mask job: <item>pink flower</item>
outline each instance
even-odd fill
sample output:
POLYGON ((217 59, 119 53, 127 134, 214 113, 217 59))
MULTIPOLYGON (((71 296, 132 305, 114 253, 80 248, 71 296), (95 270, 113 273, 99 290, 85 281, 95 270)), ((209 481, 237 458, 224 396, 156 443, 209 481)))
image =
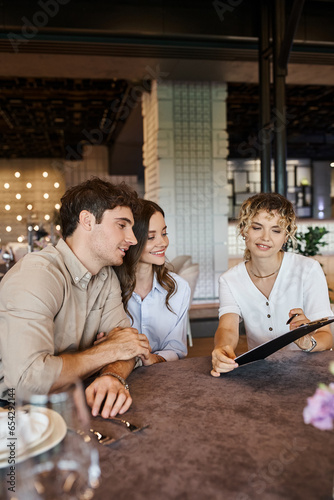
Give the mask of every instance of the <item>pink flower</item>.
POLYGON ((307 406, 304 408, 303 413, 304 422, 322 430, 332 430, 334 427, 334 383, 332 383, 327 386, 323 385, 316 390, 315 394, 307 399, 307 406))

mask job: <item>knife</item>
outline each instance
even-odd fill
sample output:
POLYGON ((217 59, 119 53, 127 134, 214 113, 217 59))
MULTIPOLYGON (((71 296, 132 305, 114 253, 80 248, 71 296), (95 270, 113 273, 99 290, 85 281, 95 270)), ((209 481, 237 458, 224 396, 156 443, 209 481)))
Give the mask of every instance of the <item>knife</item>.
POLYGON ((240 366, 257 360, 264 359, 270 355, 303 336, 316 330, 323 326, 334 322, 334 316, 328 317, 313 321, 307 324, 303 325, 280 336, 266 342, 235 358, 234 361, 240 366))

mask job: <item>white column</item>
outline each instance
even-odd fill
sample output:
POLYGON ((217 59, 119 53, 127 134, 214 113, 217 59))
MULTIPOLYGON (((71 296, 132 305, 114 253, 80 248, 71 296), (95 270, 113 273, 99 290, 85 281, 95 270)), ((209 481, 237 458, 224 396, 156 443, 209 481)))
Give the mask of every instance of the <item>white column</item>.
POLYGON ((145 94, 143 99, 144 143, 143 151, 145 171, 145 197, 159 203, 165 211, 170 241, 168 256, 170 260, 180 254, 190 254, 195 262, 200 263, 200 275, 194 298, 211 300, 217 297, 218 288, 217 281, 220 274, 228 268, 227 225, 227 165, 226 100, 227 91, 226 85, 206 82, 153 82, 151 94, 145 94))

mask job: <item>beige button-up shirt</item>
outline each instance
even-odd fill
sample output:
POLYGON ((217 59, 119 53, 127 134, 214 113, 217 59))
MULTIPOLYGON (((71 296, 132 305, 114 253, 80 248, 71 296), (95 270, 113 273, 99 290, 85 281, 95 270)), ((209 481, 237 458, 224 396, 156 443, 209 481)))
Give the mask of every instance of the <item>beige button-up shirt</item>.
POLYGON ((5 275, 0 285, 0 396, 9 388, 25 387, 32 392, 47 393, 60 374, 62 367, 62 360, 58 355, 64 352, 73 352, 90 347, 93 343, 98 332, 108 332, 116 326, 124 327, 131 326, 123 308, 119 283, 112 267, 106 267, 93 277, 73 253, 64 240, 60 240, 56 247, 49 246, 39 252, 26 255, 5 275))

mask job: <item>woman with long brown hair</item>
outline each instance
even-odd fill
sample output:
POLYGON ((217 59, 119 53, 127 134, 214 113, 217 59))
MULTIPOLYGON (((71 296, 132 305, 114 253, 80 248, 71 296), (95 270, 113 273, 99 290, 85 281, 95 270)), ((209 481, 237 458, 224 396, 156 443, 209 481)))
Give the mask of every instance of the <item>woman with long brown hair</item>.
POLYGON ((167 267, 165 254, 169 244, 164 213, 160 206, 151 201, 143 200, 140 213, 135 220, 133 231, 138 242, 136 246, 131 246, 127 252, 122 266, 115 267, 121 286, 124 309, 132 321, 132 326, 147 336, 152 350, 147 358, 142 358, 143 365, 147 366, 159 362, 176 360, 187 355, 187 314, 190 297, 190 289, 188 283, 178 275, 169 271, 167 267))

